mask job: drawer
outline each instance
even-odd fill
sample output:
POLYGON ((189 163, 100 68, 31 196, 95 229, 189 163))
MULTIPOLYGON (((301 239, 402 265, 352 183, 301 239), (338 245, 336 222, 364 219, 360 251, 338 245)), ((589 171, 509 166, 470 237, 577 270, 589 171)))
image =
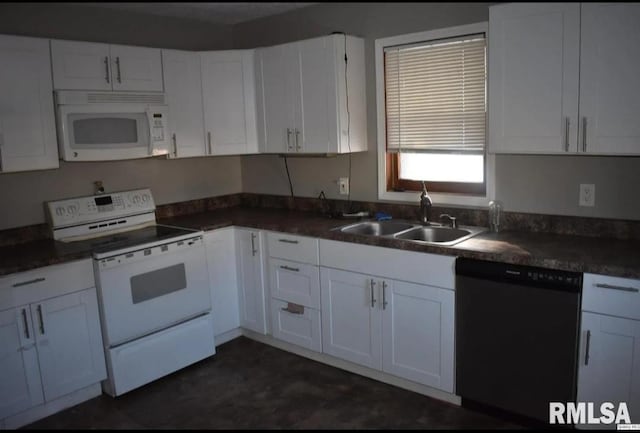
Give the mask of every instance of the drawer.
POLYGON ((320 308, 320 294, 319 269, 317 266, 270 258, 269 265, 270 292, 272 297, 285 301, 291 302, 313 308, 320 308))
POLYGON ((92 259, 86 259, 62 264, 53 265, 13 274, 0 278, 0 310, 39 301, 96 286, 95 285, 92 259))
POLYGON ((633 319, 640 320, 640 280, 606 276, 585 273, 583 281, 583 289, 582 310, 633 319))
POLYGON ((318 352, 322 352, 322 347, 320 314, 319 310, 300 306, 289 306, 287 302, 275 299, 271 299, 272 327, 272 333, 275 338, 318 352))
POLYGON ((267 239, 268 256, 288 260, 316 265, 319 265, 318 252, 318 240, 314 238, 271 232, 267 232, 267 239))

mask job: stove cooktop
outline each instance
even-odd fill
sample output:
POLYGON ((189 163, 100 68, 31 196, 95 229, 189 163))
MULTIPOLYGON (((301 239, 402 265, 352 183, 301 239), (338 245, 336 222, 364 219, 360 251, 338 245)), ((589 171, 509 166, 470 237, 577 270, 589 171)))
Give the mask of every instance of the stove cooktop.
POLYGON ((56 248, 62 253, 75 253, 83 251, 87 251, 95 254, 106 253, 112 251, 141 246, 162 241, 169 241, 176 238, 200 232, 198 230, 162 225, 153 225, 144 228, 112 234, 81 241, 69 242, 56 241, 56 248))

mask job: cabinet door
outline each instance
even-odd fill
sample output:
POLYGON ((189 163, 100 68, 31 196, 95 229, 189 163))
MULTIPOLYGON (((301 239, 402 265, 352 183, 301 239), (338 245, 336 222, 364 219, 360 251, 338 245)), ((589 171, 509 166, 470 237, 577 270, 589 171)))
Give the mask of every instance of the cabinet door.
POLYGON ((109 57, 109 44, 73 41, 51 40, 51 49, 54 89, 70 90, 112 90, 113 74, 109 57))
POLYGON ((346 360, 372 368, 382 369, 381 312, 377 305, 379 301, 378 296, 377 282, 367 275, 321 267, 322 337, 323 352, 346 360))
POLYGON ((45 400, 49 401, 92 384, 99 382, 107 377, 95 287, 81 291, 57 297, 35 304, 31 304, 31 315, 34 325, 45 400))
POLYGON ((204 115, 207 138, 210 142, 210 154, 219 155, 257 153, 258 149, 257 138, 255 86, 255 67, 254 50, 237 50, 231 51, 201 53, 202 65, 204 115))
POLYGON ((295 141, 294 130, 295 126, 294 109, 294 92, 299 83, 298 51, 296 43, 292 43, 259 49, 258 54, 260 65, 258 90, 261 94, 260 116, 264 130, 259 132, 263 135, 264 153, 278 153, 295 152, 295 141))
POLYGON ((594 402, 595 407, 599 407, 602 402, 611 402, 617 405, 618 402, 626 402, 633 421, 640 410, 640 321, 619 318, 597 314, 583 312, 581 325, 582 337, 579 364, 578 391, 578 401, 585 402, 594 402))
POLYGON ((578 149, 589 153, 610 154, 640 154, 640 123, 637 118, 640 111, 640 86, 638 86, 638 71, 640 67, 640 3, 582 3, 581 35, 580 104, 581 133, 583 135, 586 121, 586 136, 581 136, 578 149))
POLYGON ((338 116, 336 112, 338 85, 343 83, 336 83, 334 43, 333 37, 323 37, 306 40, 298 43, 299 55, 300 95, 295 101, 296 124, 295 122, 297 151, 304 153, 324 153, 337 151, 337 122, 338 116))
POLYGON ((449 392, 453 392, 454 358, 454 291, 393 280, 384 280, 380 282, 383 315, 383 368, 385 372, 449 392))
POLYGON ((264 288, 263 249, 262 247, 263 241, 261 233, 257 231, 238 229, 236 233, 238 262, 238 281, 240 312, 240 323, 242 327, 264 334, 266 334, 265 294, 264 288))
POLYGON ((39 404, 43 403, 43 397, 34 333, 28 306, 0 311, 0 385, 0 419, 4 418, 39 404))
POLYGON ((240 327, 238 292, 238 286, 236 266, 236 250, 234 228, 206 232, 204 237, 212 299, 212 316, 215 335, 219 335, 240 327))
POLYGON ((45 39, 7 36, 0 36, 0 171, 5 172, 55 168, 59 167, 50 65, 49 41, 45 39))
POLYGON ((580 4, 576 3, 514 3, 490 7, 489 35, 489 150, 494 153, 564 153, 577 151, 577 131, 580 19, 580 4))
POLYGON ((162 50, 162 57, 166 100, 169 109, 168 120, 172 142, 171 157, 183 157, 202 156, 206 154, 203 118, 201 73, 200 66, 200 55, 196 52, 169 50, 162 50))
POLYGON ((161 50, 154 48, 115 45, 111 45, 110 50, 111 66, 113 73, 113 90, 128 91, 163 91, 161 50))

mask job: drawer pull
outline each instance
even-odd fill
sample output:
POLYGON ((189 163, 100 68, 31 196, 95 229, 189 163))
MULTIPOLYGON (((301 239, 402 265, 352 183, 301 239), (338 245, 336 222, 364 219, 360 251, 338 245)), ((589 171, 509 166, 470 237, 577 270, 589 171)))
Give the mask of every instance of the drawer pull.
POLYGON ((281 265, 280 268, 285 270, 297 272, 301 271, 298 269, 300 268, 295 268, 283 265, 281 265))
POLYGON ((584 366, 588 366, 589 362, 590 354, 590 344, 591 334, 590 330, 586 330, 585 358, 584 366))
POLYGON ((35 278, 35 279, 22 282, 19 282, 12 285, 12 287, 18 287, 36 283, 41 282, 46 280, 46 278, 42 277, 38 278, 35 278))
POLYGON ((302 315, 304 314, 304 306, 296 304, 288 303, 286 307, 281 308, 281 310, 287 312, 291 314, 302 315))
POLYGON ((30 338, 29 325, 27 317, 26 309, 23 308, 22 311, 22 315, 23 321, 25 328, 25 336, 28 341, 30 338))
POLYGON ((594 285, 599 288, 609 289, 623 291, 627 292, 638 293, 640 289, 631 287, 619 286, 601 283, 598 283, 594 285))
POLYGON ((279 239, 279 242, 294 244, 298 244, 300 242, 297 240, 281 239, 279 239))

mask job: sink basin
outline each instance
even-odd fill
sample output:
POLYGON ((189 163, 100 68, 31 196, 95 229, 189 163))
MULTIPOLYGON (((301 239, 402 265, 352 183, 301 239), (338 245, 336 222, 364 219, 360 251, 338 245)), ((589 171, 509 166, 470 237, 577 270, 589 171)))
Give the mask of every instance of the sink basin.
POLYGON ((419 242, 439 244, 442 245, 452 245, 467 239, 483 231, 483 229, 474 227, 462 228, 454 228, 434 226, 417 226, 410 230, 404 231, 395 235, 394 238, 419 242))
POLYGON ((381 236, 392 235, 414 227, 414 224, 392 221, 370 221, 368 222, 362 222, 343 227, 340 230, 345 233, 376 236, 381 236))

